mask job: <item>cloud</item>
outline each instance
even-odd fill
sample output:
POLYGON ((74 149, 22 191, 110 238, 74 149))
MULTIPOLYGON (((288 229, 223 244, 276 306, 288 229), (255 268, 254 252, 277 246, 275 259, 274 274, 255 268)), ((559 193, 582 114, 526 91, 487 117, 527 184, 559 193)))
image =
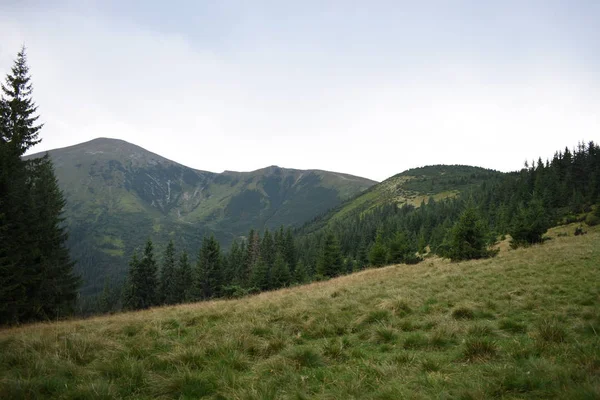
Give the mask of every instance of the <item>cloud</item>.
POLYGON ((21 43, 27 44, 37 101, 45 125, 42 142, 35 151, 70 145, 100 136, 122 138, 191 167, 214 171, 255 169, 274 164, 294 168, 320 168, 355 174, 380 180, 411 167, 441 163, 469 164, 504 170, 518 169, 525 159, 551 156, 555 150, 583 139, 599 140, 600 85, 584 63, 541 50, 533 58, 489 62, 471 51, 419 54, 420 60, 397 67, 408 55, 395 56, 385 53, 394 47, 356 53, 330 50, 329 46, 309 46, 296 36, 291 42, 264 39, 264 32, 223 49, 201 45, 186 32, 166 31, 100 14, 58 9, 25 17, 17 15, 0 16, 0 72, 5 73, 21 43))

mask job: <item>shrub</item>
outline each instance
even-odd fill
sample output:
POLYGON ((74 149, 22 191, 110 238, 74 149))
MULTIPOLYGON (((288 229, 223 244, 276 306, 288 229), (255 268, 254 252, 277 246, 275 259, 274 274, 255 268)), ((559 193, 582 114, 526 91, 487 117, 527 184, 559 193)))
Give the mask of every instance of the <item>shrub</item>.
POLYGON ((453 310, 452 315, 455 319, 472 319, 476 316, 475 315, 474 311, 469 308, 465 307, 460 307, 453 310))
POLYGON ((599 224, 600 224, 600 217, 594 214, 588 214, 585 220, 585 223, 589 226, 595 226, 599 224))

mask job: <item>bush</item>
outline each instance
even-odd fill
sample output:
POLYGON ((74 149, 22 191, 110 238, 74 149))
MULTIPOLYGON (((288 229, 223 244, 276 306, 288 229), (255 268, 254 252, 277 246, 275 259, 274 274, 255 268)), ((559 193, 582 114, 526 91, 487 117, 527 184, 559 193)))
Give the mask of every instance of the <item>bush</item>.
POLYGON ((473 319, 475 316, 474 312, 470 308, 464 307, 460 307, 454 310, 453 309, 452 316, 456 319, 473 319))
POLYGON ((578 236, 586 234, 587 232, 583 230, 584 229, 580 226, 576 228, 574 234, 576 236, 578 236))
POLYGON ((594 226, 600 224, 600 217, 594 214, 588 214, 585 220, 585 223, 589 226, 594 226))

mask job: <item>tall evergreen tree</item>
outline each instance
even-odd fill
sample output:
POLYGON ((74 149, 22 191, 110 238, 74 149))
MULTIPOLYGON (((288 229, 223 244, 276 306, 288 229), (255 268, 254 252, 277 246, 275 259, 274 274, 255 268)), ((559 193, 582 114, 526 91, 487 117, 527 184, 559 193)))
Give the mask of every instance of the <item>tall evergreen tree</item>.
POLYGON ((160 276, 160 284, 159 289, 160 303, 165 304, 173 304, 177 302, 177 285, 176 278, 175 255, 175 249, 173 241, 170 240, 166 248, 163 257, 163 261, 160 276))
POLYGON ((66 247, 67 236, 61 215, 65 202, 56 180, 50 159, 46 156, 40 159, 25 161, 20 157, 30 148, 40 142, 39 135, 42 125, 37 123, 37 108, 32 98, 32 87, 25 52, 22 48, 5 82, 1 85, 0 110, 0 323, 7 323, 59 317, 73 310, 80 280, 73 274, 73 265, 66 247))
POLYGON ((369 260, 371 265, 377 267, 383 266, 386 262, 388 257, 388 250, 385 245, 383 237, 383 233, 380 231, 377 235, 375 242, 371 248, 369 252, 369 260))
POLYGON ((35 177, 32 187, 32 192, 35 215, 35 225, 29 228, 37 232, 35 247, 36 256, 34 260, 38 285, 30 285, 28 296, 33 302, 36 315, 32 315, 32 319, 44 319, 60 317, 72 313, 75 305, 80 279, 73 273, 74 263, 70 258, 69 250, 66 246, 68 235, 66 231, 64 220, 61 215, 65 205, 65 201, 61 190, 59 189, 50 158, 46 155, 35 163, 35 177))
POLYGON ((255 268, 259 261, 260 257, 260 239, 259 234, 252 229, 249 233, 244 260, 242 274, 242 280, 246 286, 252 286, 253 274, 255 268))
POLYGON ((487 230, 484 221, 481 219, 476 210, 472 205, 468 205, 461 215, 459 219, 450 232, 448 253, 447 255, 451 260, 455 261, 484 258, 493 255, 487 248, 487 230))
POLYGON ((199 299, 208 299, 219 295, 222 283, 221 267, 222 263, 220 246, 213 235, 208 238, 204 237, 197 261, 196 272, 196 297, 199 299))
POLYGON ((271 286, 270 273, 270 269, 266 262, 261 257, 255 266, 252 272, 251 281, 251 287, 255 288, 259 290, 269 290, 273 287, 271 286))
POLYGON ((275 242, 271 234, 267 228, 264 233, 261 245, 260 253, 263 260, 269 268, 272 268, 274 264, 276 252, 275 242))
POLYGON ((274 289, 289 286, 291 283, 291 277, 289 267, 282 254, 278 252, 275 257, 274 265, 271 272, 270 281, 270 286, 274 289))
POLYGON ((144 309, 158 304, 158 287, 157 270, 152 241, 148 238, 142 257, 138 258, 137 251, 133 254, 130 266, 126 287, 124 291, 124 303, 127 309, 144 309))
POLYGON ((317 264, 317 272, 324 277, 334 277, 340 275, 343 270, 343 263, 342 256, 338 240, 333 233, 329 232, 325 237, 317 264))
POLYGON ((178 266, 176 270, 176 303, 180 303, 188 301, 192 299, 193 275, 192 269, 189 260, 187 252, 183 251, 179 259, 178 266))

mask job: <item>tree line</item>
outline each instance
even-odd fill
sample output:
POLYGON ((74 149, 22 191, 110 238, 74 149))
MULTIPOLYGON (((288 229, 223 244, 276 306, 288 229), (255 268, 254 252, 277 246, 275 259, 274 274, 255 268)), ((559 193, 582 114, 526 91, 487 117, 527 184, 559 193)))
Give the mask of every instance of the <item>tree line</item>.
POLYGON ((0 324, 12 324, 30 321, 60 318, 71 313, 76 303, 80 279, 73 273, 73 265, 66 243, 67 235, 61 215, 65 202, 55 177, 52 163, 48 155, 35 159, 22 159, 25 152, 41 141, 39 135, 43 125, 38 122, 37 107, 32 99, 32 86, 24 47, 19 53, 10 72, 1 86, 0 109, 0 324))
POLYGON ((420 206, 387 204, 368 210, 357 209, 351 216, 331 222, 326 215, 320 229, 310 229, 318 220, 296 229, 282 227, 274 232, 266 230, 262 234, 253 230, 243 239, 234 241, 228 252, 223 252, 214 237, 205 237, 193 267, 184 251, 176 264, 172 242, 167 246, 159 268, 155 260, 152 243, 148 242, 142 255, 133 254, 129 276, 123 292, 123 303, 126 308, 138 309, 154 305, 169 304, 223 297, 235 297, 333 277, 367 268, 399 263, 414 264, 433 254, 456 261, 492 257, 498 252, 491 246, 505 235, 510 235, 512 247, 542 243, 547 229, 557 224, 584 220, 591 225, 600 223, 600 206, 594 206, 599 200, 600 164, 600 147, 592 142, 578 145, 576 149, 556 152, 552 160, 527 163, 523 169, 514 173, 491 175, 480 185, 454 198, 423 201, 420 206))

